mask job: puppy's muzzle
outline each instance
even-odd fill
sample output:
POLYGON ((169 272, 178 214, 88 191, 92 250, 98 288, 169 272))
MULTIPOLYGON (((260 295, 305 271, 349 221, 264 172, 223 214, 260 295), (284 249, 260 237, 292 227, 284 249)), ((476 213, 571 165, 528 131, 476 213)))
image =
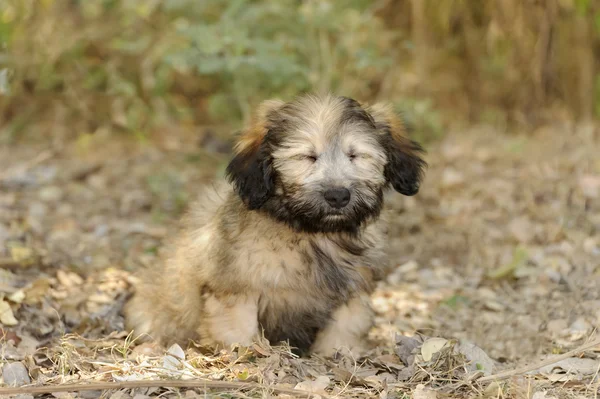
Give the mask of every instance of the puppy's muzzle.
POLYGON ((349 190, 345 188, 333 188, 325 191, 324 193, 324 197, 328 204, 334 208, 339 209, 345 207, 349 203, 351 195, 349 190))

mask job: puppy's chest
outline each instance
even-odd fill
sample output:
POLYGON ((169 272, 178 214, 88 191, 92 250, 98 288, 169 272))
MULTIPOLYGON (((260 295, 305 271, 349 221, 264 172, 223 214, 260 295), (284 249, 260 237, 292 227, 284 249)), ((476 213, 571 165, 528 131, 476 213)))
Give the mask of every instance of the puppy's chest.
POLYGON ((242 245, 243 250, 238 253, 237 264, 240 275, 252 289, 265 294, 284 293, 307 293, 318 296, 343 294, 360 289, 363 278, 357 268, 361 267, 370 267, 367 252, 367 248, 363 248, 359 253, 352 253, 342 248, 336 243, 326 239, 316 240, 296 240, 292 241, 272 239, 254 239, 254 245, 242 245))

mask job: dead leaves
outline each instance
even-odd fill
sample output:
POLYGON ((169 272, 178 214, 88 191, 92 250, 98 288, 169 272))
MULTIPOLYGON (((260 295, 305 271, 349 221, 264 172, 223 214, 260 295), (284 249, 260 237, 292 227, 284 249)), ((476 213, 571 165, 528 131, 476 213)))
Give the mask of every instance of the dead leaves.
POLYGON ((313 380, 303 381, 297 384, 294 388, 300 390, 316 394, 322 394, 326 395, 327 393, 325 389, 330 385, 330 379, 326 376, 320 376, 313 380))
POLYGON ((12 309, 10 305, 6 300, 2 299, 0 302, 0 323, 5 326, 14 326, 18 324, 18 322, 13 313, 12 309))
POLYGON ((566 382, 576 380, 580 381, 586 379, 588 379, 600 373, 600 360, 586 358, 570 357, 572 358, 563 359, 553 364, 541 368, 531 373, 542 375, 552 382, 566 382))

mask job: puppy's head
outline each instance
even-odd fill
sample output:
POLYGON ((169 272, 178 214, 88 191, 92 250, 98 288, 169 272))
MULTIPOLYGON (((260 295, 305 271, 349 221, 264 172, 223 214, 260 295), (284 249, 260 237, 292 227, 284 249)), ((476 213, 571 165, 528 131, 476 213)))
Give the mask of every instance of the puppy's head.
POLYGON ((249 128, 243 132, 235 148, 235 156, 227 168, 227 176, 249 209, 261 210, 299 230, 314 232, 330 232, 353 231, 366 221, 379 215, 382 206, 384 189, 391 185, 399 193, 410 196, 417 193, 426 163, 420 156, 422 150, 420 146, 406 137, 404 123, 389 107, 378 105, 364 107, 354 100, 345 97, 323 96, 302 96, 290 102, 269 101, 262 104, 249 128))

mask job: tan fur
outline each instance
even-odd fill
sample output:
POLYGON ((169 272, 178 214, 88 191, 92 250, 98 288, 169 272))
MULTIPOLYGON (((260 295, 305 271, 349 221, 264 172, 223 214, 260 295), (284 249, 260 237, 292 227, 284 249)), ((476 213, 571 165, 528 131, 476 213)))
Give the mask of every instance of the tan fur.
MULTIPOLYGON (((320 215, 308 220, 315 229, 296 227, 295 218, 306 216, 290 207, 291 215, 277 216, 281 207, 308 205, 322 208, 322 187, 344 185, 353 188, 353 196, 362 199, 363 206, 380 207, 377 193, 387 186, 383 173, 388 158, 377 137, 381 132, 374 130, 367 117, 363 123, 348 116, 349 102, 333 97, 318 98, 309 96, 289 105, 278 101, 264 103, 253 123, 242 135, 236 149, 237 156, 247 157, 238 162, 243 176, 254 167, 260 169, 263 162, 248 161, 263 146, 270 129, 285 126, 270 153, 271 168, 278 173, 272 190, 260 209, 250 209, 243 190, 253 191, 255 187, 220 185, 214 190, 209 189, 191 208, 173 245, 174 251, 163 266, 147 270, 125 310, 127 326, 137 334, 145 334, 165 345, 175 342, 185 344, 191 339, 206 345, 249 344, 264 332, 274 339, 288 339, 310 345, 311 351, 327 354, 338 348, 358 349, 372 324, 369 295, 387 264, 385 252, 385 221, 380 217, 378 208, 356 224, 357 228, 345 232, 346 224, 338 224, 338 218, 359 217, 361 210, 339 216, 320 215), (323 154, 319 162, 307 161, 306 154, 323 154), (347 155, 350 150, 359 154, 349 162, 347 155)), ((393 129, 401 129, 389 115, 377 107, 372 118, 388 118, 393 129)))

